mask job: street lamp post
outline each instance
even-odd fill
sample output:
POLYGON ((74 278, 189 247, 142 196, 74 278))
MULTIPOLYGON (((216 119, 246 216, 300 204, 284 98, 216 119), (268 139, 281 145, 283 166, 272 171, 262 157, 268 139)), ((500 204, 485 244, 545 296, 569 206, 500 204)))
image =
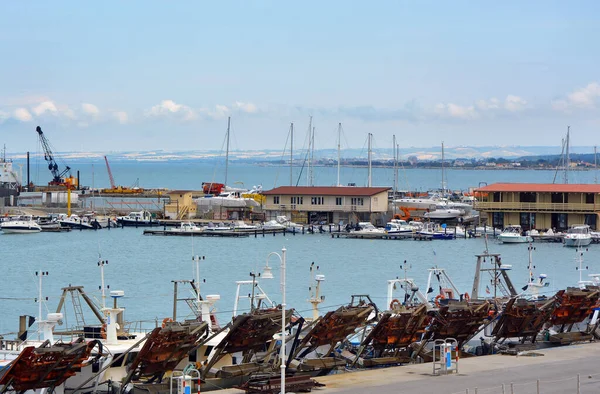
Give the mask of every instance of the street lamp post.
POLYGON ((270 256, 275 255, 280 259, 281 265, 281 283, 282 301, 281 305, 282 311, 281 334, 280 361, 280 368, 281 394, 285 394, 285 384, 286 362, 285 346, 286 340, 286 336, 285 329, 286 323, 285 319, 286 315, 286 250, 284 246, 281 251, 281 255, 275 252, 271 252, 267 257, 267 263, 270 256))

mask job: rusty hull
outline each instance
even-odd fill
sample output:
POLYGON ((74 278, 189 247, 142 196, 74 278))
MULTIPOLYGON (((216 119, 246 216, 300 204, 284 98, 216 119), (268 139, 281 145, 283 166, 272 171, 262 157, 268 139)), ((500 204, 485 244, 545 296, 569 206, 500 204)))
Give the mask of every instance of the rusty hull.
POLYGON ((534 344, 537 335, 551 318, 557 304, 555 298, 553 297, 543 302, 537 301, 531 301, 516 297, 510 299, 506 304, 492 332, 492 336, 498 341, 503 339, 514 338, 521 338, 521 343, 525 343, 528 338, 534 344))
MULTIPOLYGON (((589 286, 584 289, 574 288, 570 288, 558 291, 555 297, 558 301, 558 305, 552 314, 550 321, 554 326, 561 326, 561 333, 566 326, 571 326, 585 320, 589 315, 593 313, 593 309, 598 303, 600 296, 600 289, 596 286, 589 286)), ((567 327, 569 332, 571 327, 567 327)))
POLYGON ((298 354, 310 352, 320 346, 329 345, 332 347, 341 342, 354 333, 356 329, 366 324, 367 319, 374 309, 372 306, 342 306, 336 310, 328 312, 322 317, 317 322, 309 332, 304 337, 291 358, 295 358, 298 354))
POLYGON ((89 359, 92 349, 97 346, 102 347, 97 340, 86 343, 81 338, 76 341, 68 344, 58 343, 51 346, 48 341, 37 347, 32 346, 24 348, 19 355, 10 365, 8 369, 0 378, 0 386, 5 386, 3 391, 12 390, 19 392, 48 388, 55 388, 80 371, 85 362, 89 359))
POLYGON ((484 324, 488 321, 488 314, 492 305, 487 301, 475 301, 471 302, 467 301, 459 301, 449 300, 446 305, 442 305, 437 309, 429 311, 429 315, 432 319, 424 337, 427 341, 431 341, 439 339, 453 338, 457 340, 459 348, 471 338, 480 328, 484 324))
POLYGON ((208 324, 205 322, 197 322, 187 323, 169 322, 163 327, 158 327, 154 329, 146 340, 143 347, 138 354, 129 368, 131 379, 136 380, 143 378, 161 379, 164 373, 172 370, 187 356, 189 351, 195 347, 200 338, 208 332, 208 324))

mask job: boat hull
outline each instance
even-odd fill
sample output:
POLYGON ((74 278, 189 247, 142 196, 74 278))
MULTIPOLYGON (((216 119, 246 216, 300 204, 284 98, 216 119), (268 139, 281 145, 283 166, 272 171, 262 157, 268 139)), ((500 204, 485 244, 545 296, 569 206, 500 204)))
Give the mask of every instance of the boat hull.
POLYGON ((533 241, 533 238, 530 236, 508 236, 500 234, 497 238, 500 242, 505 243, 511 244, 520 243, 528 243, 533 241))
POLYGON ((15 226, 14 227, 8 226, 4 227, 2 227, 2 232, 6 234, 22 234, 33 233, 37 233, 41 232, 41 228, 37 227, 30 227, 32 228, 15 226))
POLYGON ((592 241, 592 237, 580 238, 565 238, 567 237, 563 238, 563 242, 565 246, 574 247, 579 247, 586 246, 590 245, 592 241))

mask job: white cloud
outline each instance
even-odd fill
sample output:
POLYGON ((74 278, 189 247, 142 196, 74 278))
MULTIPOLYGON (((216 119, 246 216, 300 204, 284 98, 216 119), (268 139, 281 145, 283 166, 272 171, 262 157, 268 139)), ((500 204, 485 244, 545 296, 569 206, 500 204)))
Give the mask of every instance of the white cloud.
POLYGON ((33 113, 37 116, 39 116, 47 112, 56 113, 58 110, 56 106, 53 101, 43 101, 36 106, 32 108, 33 113))
POLYGON ((440 103, 435 106, 435 112, 439 115, 444 117, 448 117, 462 119, 472 119, 478 117, 477 113, 474 106, 462 106, 452 103, 443 104, 445 103, 440 103))
POLYGON ((121 124, 126 124, 128 121, 128 115, 126 112, 122 111, 118 111, 113 113, 113 117, 121 124))
POLYGON ((492 98, 489 100, 478 100, 476 104, 477 109, 482 110, 495 110, 500 108, 500 101, 496 98, 492 98))
POLYGON ((28 122, 32 120, 33 118, 30 112, 25 108, 16 108, 13 113, 13 117, 23 122, 28 122))
POLYGON ((196 118, 196 114, 191 108, 187 106, 182 104, 178 104, 171 100, 163 100, 160 104, 153 106, 147 113, 148 115, 153 116, 157 116, 174 115, 181 116, 181 119, 186 121, 191 120, 196 118))
POLYGON ((96 116, 100 114, 99 108, 95 105, 88 103, 82 103, 81 105, 83 112, 87 114, 92 116, 96 116))
POLYGON ((567 94, 566 98, 553 101, 551 104, 554 110, 569 113, 573 108, 591 109, 595 108, 598 100, 600 97, 600 84, 596 82, 593 82, 584 87, 567 94))
POLYGON ((234 107, 235 105, 235 108, 243 112, 251 114, 258 112, 258 110, 257 106, 252 103, 248 103, 236 101, 234 107))
POLYGON ((512 95, 508 95, 505 100, 504 107, 507 110, 511 112, 516 112, 525 109, 526 105, 527 105, 527 101, 522 98, 518 96, 512 95))
POLYGON ((0 123, 4 122, 6 120, 10 117, 10 114, 7 112, 0 110, 0 123))

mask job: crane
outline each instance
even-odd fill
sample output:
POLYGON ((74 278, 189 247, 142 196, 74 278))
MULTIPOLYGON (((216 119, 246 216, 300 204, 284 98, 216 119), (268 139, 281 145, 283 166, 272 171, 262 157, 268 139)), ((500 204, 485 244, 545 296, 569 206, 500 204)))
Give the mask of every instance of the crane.
POLYGON ((109 177, 111 188, 112 190, 116 189, 116 187, 112 173, 108 160, 106 156, 104 156, 105 161, 109 177))
POLYGON ((71 178, 70 170, 71 170, 69 166, 65 166, 65 170, 59 171, 59 167, 54 158, 54 155, 50 147, 50 145, 42 130, 40 126, 36 126, 36 131, 38 134, 40 142, 44 151, 44 158, 48 164, 48 168, 52 174, 53 178, 49 185, 66 185, 65 177, 71 178))

